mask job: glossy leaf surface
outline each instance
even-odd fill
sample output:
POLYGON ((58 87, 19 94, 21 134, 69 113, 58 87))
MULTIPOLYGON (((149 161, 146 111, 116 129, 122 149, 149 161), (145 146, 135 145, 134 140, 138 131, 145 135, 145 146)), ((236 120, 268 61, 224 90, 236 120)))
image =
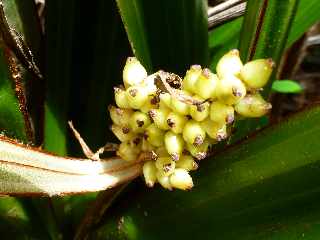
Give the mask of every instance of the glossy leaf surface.
POLYGON ((195 188, 189 192, 178 191, 170 192, 158 188, 151 189, 141 186, 133 192, 128 192, 109 214, 114 216, 96 230, 94 237, 100 239, 162 239, 168 236, 183 239, 206 238, 211 235, 221 239, 249 239, 269 239, 280 239, 282 235, 287 236, 301 236, 306 230, 302 228, 304 219, 309 222, 311 227, 310 234, 317 234, 315 216, 310 215, 312 211, 319 212, 319 206, 315 204, 310 204, 315 198, 319 197, 320 149, 318 138, 320 131, 319 123, 320 117, 320 107, 318 106, 292 117, 276 126, 269 127, 248 139, 207 160, 201 162, 200 169, 194 176, 195 188))
POLYGON ((206 1, 201 0, 193 1, 185 1, 181 0, 173 1, 168 0, 160 1, 136 0, 130 1, 118 0, 117 3, 134 53, 147 69, 149 73, 162 69, 180 74, 184 74, 186 70, 193 64, 207 65, 208 55, 207 12, 206 1))

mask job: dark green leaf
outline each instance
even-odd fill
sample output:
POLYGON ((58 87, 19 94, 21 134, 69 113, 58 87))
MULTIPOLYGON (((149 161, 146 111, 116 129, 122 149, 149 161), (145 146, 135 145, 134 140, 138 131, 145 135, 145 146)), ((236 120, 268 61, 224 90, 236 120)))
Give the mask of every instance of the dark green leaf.
POLYGON ((168 0, 160 1, 136 0, 131 1, 117 0, 118 6, 134 53, 147 69, 149 73, 161 69, 174 72, 178 74, 184 74, 187 69, 193 64, 207 65, 208 55, 207 12, 206 1, 201 0, 195 1, 188 1, 180 0, 172 1, 168 0))
MULTIPOLYGON (((41 142, 41 121, 43 102, 43 91, 38 89, 43 86, 43 82, 28 71, 23 61, 14 49, 12 43, 7 41, 8 38, 16 36, 7 35, 10 29, 6 28, 6 20, 9 27, 21 37, 25 44, 31 51, 36 64, 41 68, 41 33, 36 10, 35 5, 33 1, 3 1, 4 12, 2 29, 3 33, 3 40, 0 51, 1 97, 1 103, 0 110, 2 117, 0 122, 1 128, 6 135, 20 140, 20 141, 38 144, 41 142)), ((48 207, 48 202, 44 200, 15 198, 2 197, 0 201, 1 212, 0 217, 3 224, 1 227, 2 238, 7 239, 11 238, 18 239, 26 238, 43 239, 58 239, 59 236, 52 213, 52 209, 48 207), (40 215, 40 213, 40 207, 42 211, 40 215)))
POLYGON ((272 86, 272 90, 277 91, 275 92, 286 93, 299 93, 304 90, 303 89, 301 85, 297 82, 292 80, 277 80, 273 82, 272 86))
POLYGON ((75 0, 66 1, 51 1, 47 3, 46 20, 46 47, 45 45, 46 53, 46 96, 45 109, 44 132, 44 148, 61 155, 67 155, 67 126, 68 116, 67 116, 70 98, 69 91, 72 74, 71 72, 72 58, 73 35, 74 33, 73 29, 75 9, 74 6, 75 0))
POLYGON ((320 178, 320 143, 318 139, 320 132, 320 107, 317 106, 284 121, 278 125, 270 127, 242 142, 211 158, 201 162, 200 170, 196 174, 192 174, 194 178, 195 186, 190 192, 177 191, 169 192, 159 188, 151 189, 141 186, 133 191, 123 195, 122 200, 108 213, 114 215, 97 229, 92 237, 96 239, 192 239, 196 237, 200 239, 208 239, 208 235, 220 239, 283 239, 300 239, 293 237, 307 234, 312 239, 317 239, 319 233, 316 229, 320 209, 316 199, 320 196, 319 182, 320 178))
MULTIPOLYGON (((37 89, 42 83, 34 79, 18 61, 13 51, 9 50, 10 42, 4 41, 1 45, 0 61, 1 69, 1 101, 0 113, 2 117, 0 123, 0 129, 8 136, 27 142, 39 143, 40 139, 40 132, 39 128, 40 122, 38 117, 41 113, 41 97, 38 93, 37 89), (38 103, 36 107, 31 107, 34 102, 38 103), (32 124, 36 129, 32 129, 32 124)), ((18 33, 32 51, 36 61, 39 63, 40 55, 39 56, 41 35, 36 16, 35 6, 33 2, 22 1, 4 1, 3 6, 4 14, 3 19, 4 23, 2 29, 6 29, 6 20, 9 27, 18 33)))
MULTIPOLYGON (((272 75, 268 83, 264 88, 263 95, 267 97, 273 81, 276 75, 278 66, 280 65, 280 60, 283 53, 293 18, 294 18, 298 1, 287 0, 281 1, 272 0, 268 1, 262 1, 248 0, 247 5, 246 14, 245 14, 240 37, 239 46, 241 57, 244 62, 250 61, 254 59, 265 58, 271 58, 275 63, 275 67, 272 75)), ((236 124, 237 132, 233 137, 233 141, 241 138, 253 130, 261 126, 259 122, 254 119, 250 119, 236 124)))
MULTIPOLYGON (((249 0, 247 3, 247 7, 242 27, 239 45, 242 60, 245 62, 255 59, 262 58, 271 58, 275 63, 277 68, 280 62, 280 59, 283 53, 293 18, 294 18, 298 1, 287 0, 279 1, 274 0, 266 1, 261 1, 249 0)), ((273 78, 269 83, 269 87, 271 85, 273 78)), ((276 68, 273 75, 275 77, 276 68)), ((268 90, 268 87, 264 88, 268 90)))
MULTIPOLYGON (((240 35, 240 31, 243 17, 234 20, 220 26, 216 28, 209 33, 210 59, 210 68, 214 70, 217 62, 220 57, 226 52, 231 49, 238 47, 238 42, 240 35)), ((318 14, 320 10, 320 1, 316 0, 300 0, 298 4, 297 11, 295 16, 291 27, 286 45, 286 48, 290 47, 293 43, 297 40, 315 23, 320 20, 320 15, 318 14)), ((259 1, 255 1, 258 3, 259 1)))
MULTIPOLYGON (((122 79, 122 69, 128 56, 132 55, 130 51, 130 47, 115 1, 108 1, 100 0, 92 4, 85 1, 60 1, 48 2, 46 19, 47 37, 47 78, 48 84, 47 91, 45 131, 45 149, 64 155, 83 156, 80 146, 73 135, 68 132, 67 121, 71 119, 77 129, 93 151, 107 143, 115 140, 108 128, 110 122, 107 109, 108 105, 114 103, 113 96, 113 87, 119 85, 122 79)), ((82 196, 67 197, 54 199, 53 204, 57 214, 59 223, 63 226, 63 231, 66 238, 71 239, 77 226, 86 210, 95 198, 97 193, 93 193, 82 196)))

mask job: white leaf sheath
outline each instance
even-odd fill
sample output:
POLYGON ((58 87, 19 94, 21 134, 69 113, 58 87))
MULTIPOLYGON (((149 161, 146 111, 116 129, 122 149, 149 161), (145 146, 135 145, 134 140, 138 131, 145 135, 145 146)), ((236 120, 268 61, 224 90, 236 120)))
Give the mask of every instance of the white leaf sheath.
POLYGON ((41 151, 15 142, 0 136, 0 194, 11 195, 47 195, 47 196, 76 194, 81 193, 98 191, 111 188, 129 180, 133 179, 141 174, 141 163, 137 162, 128 162, 116 157, 95 161, 87 159, 69 158, 65 158, 41 151))

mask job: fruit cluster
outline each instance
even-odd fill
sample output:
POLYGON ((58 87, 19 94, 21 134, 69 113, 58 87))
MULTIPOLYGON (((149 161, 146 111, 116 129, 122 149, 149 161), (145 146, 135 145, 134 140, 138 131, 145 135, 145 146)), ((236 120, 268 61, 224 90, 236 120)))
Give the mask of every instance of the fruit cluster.
POLYGON ((261 117, 270 110, 271 104, 266 102, 259 93, 261 89, 267 82, 272 72, 273 62, 269 59, 259 59, 243 64, 240 59, 238 50, 232 50, 223 56, 219 61, 216 68, 217 74, 212 73, 207 67, 203 69, 198 65, 194 65, 187 71, 183 80, 175 74, 160 71, 148 76, 146 71, 136 58, 128 58, 123 71, 123 78, 124 86, 115 87, 115 99, 117 107, 109 106, 110 115, 113 122, 112 131, 121 142, 116 155, 128 161, 138 161, 142 156, 149 161, 144 162, 143 173, 147 185, 151 187, 158 181, 165 189, 179 188, 184 190, 192 188, 193 184, 189 171, 197 169, 198 165, 196 161, 205 158, 210 150, 212 145, 227 138, 230 131, 230 124, 234 122, 235 116, 250 117, 261 117))

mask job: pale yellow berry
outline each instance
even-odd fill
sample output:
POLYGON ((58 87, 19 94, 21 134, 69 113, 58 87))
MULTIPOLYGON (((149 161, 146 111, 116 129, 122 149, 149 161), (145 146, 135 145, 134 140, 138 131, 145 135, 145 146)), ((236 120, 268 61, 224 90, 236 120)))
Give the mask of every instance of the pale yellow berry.
MULTIPOLYGON (((183 102, 175 98, 171 98, 171 109, 176 112, 182 115, 188 115, 189 113, 189 104, 183 102)), ((188 96, 191 96, 189 92, 188 92, 181 90, 181 93, 188 96)))
POLYGON ((187 91, 191 93, 196 93, 196 89, 195 86, 196 82, 202 71, 202 70, 200 65, 192 65, 188 71, 187 71, 183 81, 182 84, 182 89, 187 91))
POLYGON ((123 70, 123 81, 126 88, 130 87, 131 86, 140 84, 143 80, 143 79, 147 77, 147 73, 145 69, 138 60, 134 57, 128 57, 125 66, 123 70))
POLYGON ((151 94, 153 94, 151 95, 156 94, 156 93, 158 89, 154 81, 154 78, 147 78, 149 77, 146 78, 142 81, 140 85, 146 90, 149 95, 151 94))
POLYGON ((164 139, 164 141, 167 152, 169 153, 173 160, 177 161, 178 160, 183 151, 184 146, 184 142, 182 136, 178 134, 176 134, 170 131, 169 131, 165 134, 164 139))
POLYGON ((228 105, 232 105, 235 104, 246 95, 246 88, 244 84, 241 80, 236 77, 232 75, 228 75, 223 78, 221 78, 218 85, 217 94, 218 99, 224 103, 228 105))
POLYGON ((220 123, 224 123, 229 124, 233 122, 234 120, 234 108, 231 106, 230 106, 218 101, 214 102, 213 102, 210 107, 210 119, 213 121, 220 123))
POLYGON ((187 170, 180 168, 176 168, 170 177, 170 183, 173 188, 175 188, 183 190, 188 190, 192 188, 193 186, 193 181, 187 170))
POLYGON ((116 153, 119 156, 123 159, 127 161, 133 161, 137 160, 139 154, 141 150, 141 144, 137 141, 142 141, 137 139, 139 139, 138 137, 136 140, 123 142, 119 145, 119 148, 116 153))
POLYGON ((146 90, 142 87, 137 85, 138 86, 132 86, 127 89, 126 92, 127 99, 129 104, 131 108, 135 109, 139 109, 147 102, 148 98, 148 94, 146 90))
POLYGON ((123 109, 115 107, 116 106, 109 105, 108 109, 110 114, 111 120, 112 120, 114 124, 116 124, 120 126, 127 126, 129 123, 131 117, 134 112, 132 109, 123 109))
POLYGON ((221 141, 227 138, 228 134, 227 133, 227 128, 225 123, 217 122, 213 121, 209 118, 202 122, 201 121, 201 125, 202 127, 208 135, 211 138, 218 141, 221 141))
POLYGON ((155 165, 158 170, 159 171, 163 173, 163 174, 168 176, 173 173, 173 172, 175 168, 175 161, 173 161, 171 157, 160 157, 155 161, 155 165))
POLYGON ((248 95, 235 105, 235 111, 239 114, 245 117, 260 117, 268 113, 272 107, 271 104, 265 101, 260 94, 257 93, 255 94, 248 95))
POLYGON ((264 87, 265 85, 268 81, 271 75, 274 64, 272 60, 270 59, 258 59, 249 62, 245 64, 241 71, 241 78, 246 85, 250 88, 257 89, 264 87))
POLYGON ((148 114, 149 116, 153 121, 156 126, 160 129, 164 130, 168 130, 169 128, 168 124, 167 123, 167 118, 168 114, 172 111, 170 109, 166 107, 161 107, 161 105, 159 109, 154 109, 150 110, 148 114))
POLYGON ((239 55, 239 51, 235 49, 234 49, 230 51, 221 58, 217 64, 216 70, 219 77, 219 78, 223 78, 229 75, 239 76, 241 70, 243 66, 242 62, 239 55))
POLYGON ((167 123, 172 132, 176 133, 177 134, 182 133, 184 127, 186 122, 188 121, 187 117, 174 112, 170 112, 167 117, 167 123))
POLYGON ((125 90, 121 88, 116 87, 114 88, 115 96, 115 101, 117 106, 121 108, 130 108, 129 101, 128 103, 127 95, 125 90))
POLYGON ((144 137, 149 143, 156 147, 159 147, 163 145, 164 143, 164 136, 165 132, 157 127, 154 123, 150 125, 145 129, 144 137))
MULTIPOLYGON (((191 105, 190 107, 190 111, 189 111, 192 118, 197 121, 202 121, 207 118, 209 114, 209 110, 210 106, 209 102, 205 102, 199 105, 191 105)), ((192 97, 197 100, 203 101, 204 99, 201 98, 197 96, 192 97)))
POLYGON ((133 113, 130 119, 129 124, 130 127, 134 133, 143 133, 146 128, 151 124, 151 122, 148 115, 139 111, 137 111, 133 113))
POLYGON ((214 98, 216 97, 217 85, 219 80, 216 74, 213 74, 210 70, 206 68, 207 69, 203 69, 201 74, 196 82, 195 87, 195 93, 201 97, 201 98, 206 99, 210 98, 214 98))
POLYGON ((202 144, 205 138, 205 132, 202 128, 199 122, 198 122, 194 120, 189 120, 186 124, 183 131, 183 138, 186 142, 190 144, 194 144, 195 146, 200 145, 202 144))
POLYGON ((158 96, 154 95, 149 95, 146 102, 145 103, 140 109, 140 111, 144 113, 148 113, 151 109, 155 109, 159 108, 159 100, 158 96))
POLYGON ((144 152, 151 152, 155 149, 154 146, 151 145, 150 142, 149 142, 144 138, 142 138, 141 150, 144 152))
POLYGON ((155 151, 156 154, 158 158, 163 157, 170 157, 170 156, 165 147, 164 146, 162 147, 158 147, 155 151))
POLYGON ((113 132, 118 139, 122 142, 127 141, 129 141, 135 137, 136 137, 136 133, 135 135, 130 128, 125 126, 121 126, 114 124, 111 127, 112 132, 113 132))
POLYGON ((169 176, 168 176, 162 173, 164 172, 161 171, 157 171, 157 179, 161 186, 165 188, 165 189, 172 190, 172 186, 170 182, 169 176))
POLYGON ((182 155, 179 160, 179 161, 176 162, 176 168, 182 168, 188 171, 196 170, 198 168, 198 164, 195 162, 193 157, 189 155, 182 155))
POLYGON ((197 146, 188 143, 186 146, 186 147, 190 154, 198 160, 202 160, 203 159, 207 156, 210 145, 211 145, 209 139, 206 138, 202 144, 197 146))
POLYGON ((143 175, 147 186, 152 188, 157 181, 157 169, 154 162, 152 161, 147 161, 143 166, 143 175))
POLYGON ((159 95, 160 101, 160 106, 163 107, 171 108, 171 95, 168 93, 162 93, 159 95))

